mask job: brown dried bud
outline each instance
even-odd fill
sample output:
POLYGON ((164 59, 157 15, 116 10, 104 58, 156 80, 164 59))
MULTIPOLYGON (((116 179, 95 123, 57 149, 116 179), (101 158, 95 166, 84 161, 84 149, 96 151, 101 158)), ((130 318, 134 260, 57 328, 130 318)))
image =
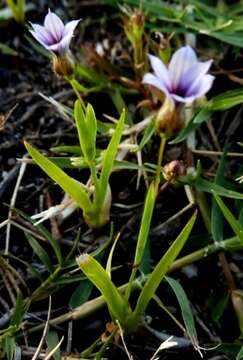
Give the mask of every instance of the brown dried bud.
POLYGON ((158 112, 155 121, 155 125, 158 132, 159 133, 163 133, 169 136, 178 130, 177 114, 175 106, 175 103, 168 97, 166 97, 164 101, 162 106, 158 112))
POLYGON ((69 76, 73 74, 74 70, 74 64, 70 56, 66 54, 63 56, 58 55, 54 54, 53 57, 53 69, 55 73, 59 76, 69 76))
POLYGON ((179 181, 181 177, 185 176, 186 174, 186 167, 183 161, 179 160, 173 160, 165 165, 162 170, 163 175, 165 179, 166 180, 170 182, 175 183, 179 181))

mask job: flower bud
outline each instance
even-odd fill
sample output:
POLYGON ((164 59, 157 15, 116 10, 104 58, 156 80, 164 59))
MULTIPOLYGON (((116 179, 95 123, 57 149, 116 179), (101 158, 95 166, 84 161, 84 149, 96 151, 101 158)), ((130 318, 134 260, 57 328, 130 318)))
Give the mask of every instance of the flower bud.
POLYGON ((168 97, 166 97, 163 103, 163 104, 157 114, 155 121, 155 126, 156 128, 158 133, 163 133, 169 136, 175 132, 178 128, 177 114, 174 101, 172 100, 168 97))
POLYGON ((129 40, 132 44, 134 44, 139 41, 141 41, 141 39, 143 35, 145 22, 145 18, 143 13, 138 9, 137 9, 131 14, 130 15, 123 18, 124 24, 124 29, 127 36, 129 40))
POLYGON ((184 163, 180 160, 173 160, 165 165, 162 170, 163 175, 166 181, 168 181, 175 184, 176 183, 183 177, 186 175, 186 168, 184 163))
POLYGON ((74 70, 74 64, 72 60, 70 55, 66 54, 62 55, 59 55, 53 54, 53 59, 52 57, 53 63, 53 69, 55 73, 59 76, 63 77, 64 76, 70 76, 73 74, 74 70))

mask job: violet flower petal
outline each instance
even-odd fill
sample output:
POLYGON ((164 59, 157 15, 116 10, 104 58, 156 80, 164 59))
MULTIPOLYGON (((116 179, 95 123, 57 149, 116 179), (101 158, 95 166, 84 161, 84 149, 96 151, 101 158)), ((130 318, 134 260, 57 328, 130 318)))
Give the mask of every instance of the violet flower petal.
POLYGON ((63 35, 63 36, 59 44, 60 46, 60 47, 59 51, 62 52, 68 51, 71 39, 73 37, 73 33, 76 27, 80 21, 81 20, 74 20, 67 23, 64 28, 63 35))
POLYGON ((208 71, 210 67, 212 64, 212 60, 209 60, 205 62, 198 62, 194 65, 191 66, 184 74, 181 78, 180 81, 179 85, 178 85, 180 89, 184 89, 187 92, 194 82, 200 81, 201 77, 205 75, 208 71))
POLYGON ((69 35, 73 36, 73 33, 75 29, 81 20, 81 19, 77 20, 73 20, 67 23, 64 27, 63 36, 69 35))
POLYGON ((186 96, 193 96, 196 98, 197 98, 204 95, 211 89, 213 82, 215 78, 214 76, 208 74, 201 77, 197 80, 199 81, 195 81, 188 90, 186 94, 186 96))
POLYGON ((151 73, 146 73, 143 78, 142 84, 143 83, 149 85, 151 85, 157 88, 163 92, 167 95, 169 95, 169 92, 167 88, 166 87, 165 83, 159 78, 153 74, 151 73))
POLYGON ((179 85, 181 79, 184 75, 190 68, 191 66, 195 65, 198 61, 197 62, 197 57, 195 51, 189 46, 185 46, 176 51, 173 55, 169 64, 169 73, 173 88, 175 88, 176 89, 179 85))
POLYGON ((163 62, 157 57, 153 55, 149 55, 149 59, 153 70, 154 70, 155 75, 163 82, 165 87, 169 90, 171 87, 171 83, 169 73, 167 68, 163 62))
POLYGON ((45 28, 51 33, 54 38, 56 42, 59 42, 61 40, 63 33, 64 29, 64 25, 61 19, 54 13, 49 9, 48 13, 45 18, 44 23, 45 28))
POLYGON ((42 43, 47 44, 51 43, 53 41, 53 37, 51 35, 46 29, 46 28, 40 25, 36 24, 34 24, 30 23, 33 29, 34 30, 30 30, 31 34, 39 41, 42 43))
POLYGON ((174 101, 182 103, 191 103, 195 100, 197 96, 191 95, 193 96, 182 96, 175 94, 169 94, 169 95, 174 101))
POLYGON ((64 51, 64 50, 60 45, 60 43, 55 43, 57 44, 48 45, 50 46, 45 46, 47 50, 51 51, 57 54, 61 55, 64 51))

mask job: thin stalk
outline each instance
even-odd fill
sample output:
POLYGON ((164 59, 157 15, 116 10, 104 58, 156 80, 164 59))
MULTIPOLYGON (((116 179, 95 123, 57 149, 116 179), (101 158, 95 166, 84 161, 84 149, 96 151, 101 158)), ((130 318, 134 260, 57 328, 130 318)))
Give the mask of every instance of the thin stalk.
POLYGON ((73 78, 71 79, 68 77, 66 77, 66 79, 69 83, 73 89, 82 106, 84 110, 86 108, 83 100, 81 96, 79 91, 78 90, 76 83, 78 82, 74 79, 73 78))
POLYGON ((160 136, 161 138, 159 150, 158 157, 156 173, 155 181, 155 185, 156 193, 158 193, 158 189, 160 181, 161 169, 163 158, 164 151, 167 139, 165 134, 161 134, 160 136))
POLYGON ((138 77, 139 77, 141 73, 141 69, 143 61, 143 53, 142 42, 140 41, 135 43, 134 44, 134 59, 135 69, 138 77))
POLYGON ((170 268, 168 272, 170 272, 178 270, 186 266, 204 258, 206 258, 210 255, 219 251, 236 251, 242 249, 242 245, 238 239, 237 237, 235 237, 222 241, 217 242, 206 246, 198 250, 194 251, 194 252, 174 261, 170 268))

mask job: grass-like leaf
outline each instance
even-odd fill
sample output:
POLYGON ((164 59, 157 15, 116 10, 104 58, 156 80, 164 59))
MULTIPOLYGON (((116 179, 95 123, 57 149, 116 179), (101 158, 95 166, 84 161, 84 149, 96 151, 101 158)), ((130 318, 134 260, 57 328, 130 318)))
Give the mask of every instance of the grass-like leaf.
POLYGON ((168 277, 166 277, 166 281, 168 282, 175 294, 181 309, 181 311, 184 322, 187 332, 188 335, 194 347, 197 348, 198 344, 197 335, 194 319, 191 307, 189 301, 185 292, 179 282, 172 278, 168 277))
POLYGON ((90 161, 94 160, 96 152, 96 144, 97 124, 95 114, 93 108, 89 103, 87 106, 86 112, 83 111, 82 106, 79 100, 76 100, 74 108, 74 116, 77 129, 79 138, 80 146, 81 150, 84 155, 86 160, 90 161))
MULTIPOLYGON (((211 230, 213 239, 215 242, 224 240, 223 239, 223 216, 221 211, 215 199, 213 198, 212 202, 211 219, 211 230)), ((214 181, 214 183, 224 186, 224 173, 226 161, 227 147, 225 147, 221 158, 219 164, 214 181)))
POLYGON ((182 129, 178 135, 169 144, 176 144, 181 142, 185 140, 191 132, 196 130, 202 123, 208 121, 211 115, 215 111, 224 111, 242 103, 243 101, 243 92, 242 88, 239 89, 231 90, 217 96, 212 99, 200 110, 194 116, 186 127, 182 129))
POLYGON ((235 217, 233 214, 224 203, 218 195, 214 194, 215 199, 225 217, 232 229, 242 243, 243 245, 243 228, 240 223, 235 217))
POLYGON ((45 250, 33 237, 33 236, 26 232, 25 235, 28 240, 29 243, 34 252, 45 266, 47 270, 48 270, 51 274, 54 270, 51 259, 45 250))
POLYGON ((100 185, 100 191, 104 199, 107 193, 107 188, 110 175, 112 171, 119 144, 121 139, 123 127, 124 127, 125 117, 125 111, 123 111, 118 122, 109 144, 105 152, 105 156, 104 157, 102 170, 99 181, 100 185))
POLYGON ((125 303, 119 291, 111 280, 103 267, 91 256, 87 254, 84 254, 79 256, 76 260, 79 266, 83 272, 87 277, 99 290, 104 297, 112 317, 116 319, 121 323, 123 323, 127 311, 128 313, 129 308, 125 307, 125 303))
POLYGON ((175 144, 179 143, 183 141, 188 137, 190 133, 196 130, 200 125, 201 124, 209 119, 212 113, 212 111, 210 111, 207 109, 200 109, 202 110, 198 111, 185 128, 182 129, 176 137, 176 138, 171 141, 170 140, 170 144, 175 144))
POLYGON ((176 258, 183 247, 190 234, 196 219, 196 211, 183 229, 179 235, 156 266, 153 271, 148 278, 144 286, 138 299, 136 307, 133 314, 132 325, 139 322, 140 318, 144 313, 146 309, 148 304, 154 295, 159 285, 172 263, 176 258))
POLYGON ((70 177, 62 170, 48 159, 48 158, 41 154, 38 150, 34 148, 29 144, 25 143, 27 150, 33 159, 47 175, 55 181, 85 212, 89 210, 91 204, 88 195, 82 185, 74 179, 70 177))
POLYGON ((140 229, 137 242, 135 255, 134 260, 134 264, 132 272, 129 280, 129 284, 126 290, 126 291, 125 295, 128 300, 130 293, 131 289, 133 280, 134 280, 136 273, 141 264, 142 259, 148 238, 151 222, 156 196, 156 191, 154 183, 151 183, 146 198, 141 221, 140 229))
POLYGON ((198 190, 206 192, 213 194, 215 193, 221 196, 222 196, 235 199, 243 199, 243 194, 240 193, 226 188, 222 186, 206 180, 199 177, 196 180, 193 184, 198 190))

